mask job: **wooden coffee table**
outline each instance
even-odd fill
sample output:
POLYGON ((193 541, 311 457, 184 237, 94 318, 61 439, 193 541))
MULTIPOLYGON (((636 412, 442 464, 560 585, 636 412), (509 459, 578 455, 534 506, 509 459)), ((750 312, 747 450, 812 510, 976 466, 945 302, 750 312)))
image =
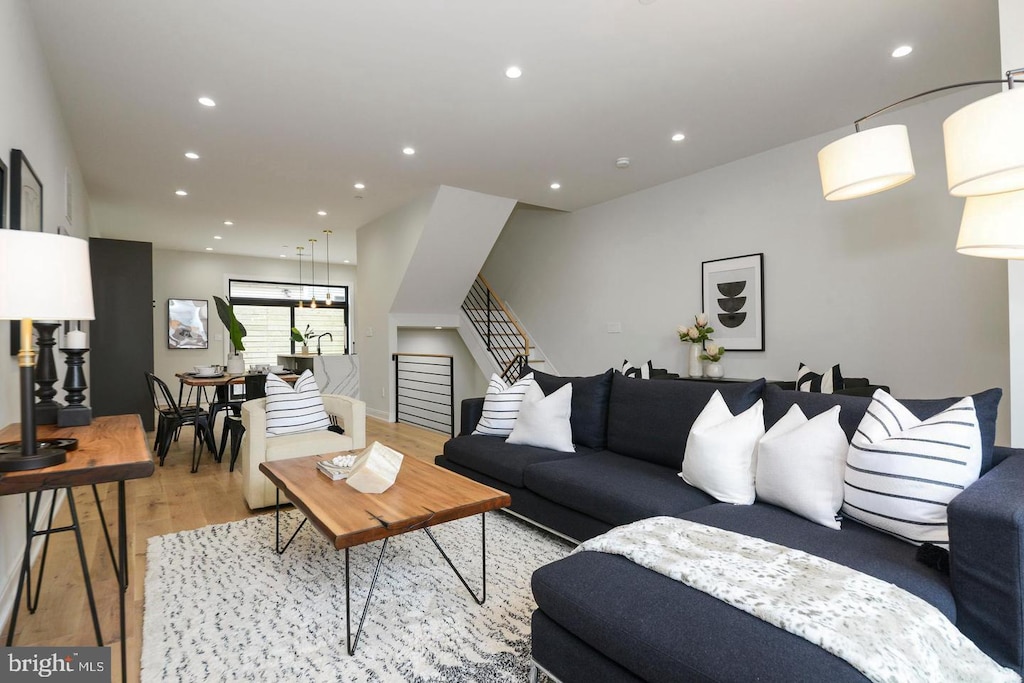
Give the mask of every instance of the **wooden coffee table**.
POLYGON ((345 581, 347 648, 349 656, 355 652, 390 537, 420 529, 425 532, 477 603, 482 605, 486 598, 486 535, 485 512, 507 506, 512 502, 508 493, 480 484, 443 468, 409 457, 405 457, 394 485, 382 494, 363 494, 349 486, 345 480, 332 481, 316 469, 316 461, 328 459, 330 454, 259 463, 259 468, 276 486, 275 550, 280 554, 284 552, 308 520, 338 549, 345 551, 345 581), (481 520, 482 592, 478 597, 428 527, 478 514, 481 520), (354 638, 351 629, 350 607, 349 552, 350 547, 384 539, 354 638), (282 493, 306 516, 283 548, 280 543, 280 509, 282 493))

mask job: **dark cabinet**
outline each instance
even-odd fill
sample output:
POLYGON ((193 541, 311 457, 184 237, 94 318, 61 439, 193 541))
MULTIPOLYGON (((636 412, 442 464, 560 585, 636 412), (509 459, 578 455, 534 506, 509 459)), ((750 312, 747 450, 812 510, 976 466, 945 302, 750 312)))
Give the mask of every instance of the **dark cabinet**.
POLYGON ((88 395, 95 416, 126 414, 141 414, 146 431, 154 430, 153 404, 143 374, 154 369, 152 244, 144 242, 91 238, 90 250, 95 316, 89 327, 89 348, 90 384, 88 395))

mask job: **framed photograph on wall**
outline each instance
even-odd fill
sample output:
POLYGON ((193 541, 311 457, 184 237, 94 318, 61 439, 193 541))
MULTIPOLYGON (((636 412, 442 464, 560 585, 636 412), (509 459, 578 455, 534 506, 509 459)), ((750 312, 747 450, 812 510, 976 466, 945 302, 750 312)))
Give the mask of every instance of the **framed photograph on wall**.
POLYGON ((10 173, 11 175, 10 228, 41 232, 43 228, 43 187, 41 182, 23 152, 18 149, 12 149, 10 173))
POLYGON ((764 298, 763 253, 702 262, 702 310, 709 315, 709 323, 715 330, 712 336, 714 341, 729 351, 764 351, 764 298))
POLYGON ((6 217, 7 215, 7 181, 8 169, 2 158, 0 160, 0 230, 7 227, 6 217))
POLYGON ((171 298, 168 302, 168 339, 167 343, 169 349, 208 349, 208 300, 183 299, 171 298))

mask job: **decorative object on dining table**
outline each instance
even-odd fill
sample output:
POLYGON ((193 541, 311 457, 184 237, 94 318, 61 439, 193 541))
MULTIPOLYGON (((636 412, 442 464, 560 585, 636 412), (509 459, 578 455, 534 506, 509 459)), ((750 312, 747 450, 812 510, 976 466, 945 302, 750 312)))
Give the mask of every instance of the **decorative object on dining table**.
POLYGON ((301 344, 301 354, 309 354, 308 343, 311 338, 315 336, 315 332, 311 328, 311 326, 307 324, 304 332, 300 332, 297 327, 292 327, 290 333, 290 337, 293 342, 301 344))
POLYGON ((167 344, 169 349, 205 349, 209 347, 208 321, 208 300, 171 298, 168 301, 168 337, 167 344))
POLYGON ((725 348, 709 339, 706 343, 704 351, 700 356, 701 360, 706 361, 704 369, 705 375, 710 378, 720 378, 724 376, 724 371, 720 363, 720 361, 726 350, 725 348))
POLYGON ((229 334, 231 350, 227 360, 227 372, 234 374, 240 374, 245 372, 245 363, 241 352, 245 350, 242 340, 247 334, 245 327, 236 317, 231 304, 220 297, 214 296, 219 318, 227 329, 229 334))
POLYGON ((40 448, 37 442, 33 395, 35 356, 32 340, 33 317, 51 320, 92 320, 94 316, 88 241, 62 235, 14 230, 0 230, 0 319, 20 320, 20 349, 18 356, 21 410, 21 441, 17 444, 0 447, 0 471, 18 471, 42 468, 63 463, 66 459, 65 451, 57 448, 40 448), (47 272, 40 277, 39 264, 46 264, 47 272))
MULTIPOLYGON (((65 336, 66 345, 59 348, 65 355, 65 362, 67 369, 63 386, 66 392, 67 405, 61 407, 57 414, 56 424, 61 427, 82 426, 91 424, 92 418, 91 408, 83 405, 85 398, 84 391, 88 386, 85 379, 84 366, 85 362, 84 357, 89 350, 83 342, 79 345, 79 340, 71 336, 76 333, 72 331, 65 336), (76 346, 69 346, 72 341, 76 346)), ((78 332, 84 339, 84 332, 78 332)))
POLYGON ((702 312, 694 316, 694 325, 690 326, 678 325, 677 330, 680 341, 690 344, 688 354, 688 376, 693 377, 703 377, 703 364, 700 357, 703 350, 704 342, 710 339, 710 334, 714 333, 714 328, 709 325, 709 320, 706 313, 702 312))
POLYGON ((764 351, 764 306, 763 297, 764 281, 763 268, 764 256, 762 252, 743 256, 706 261, 702 265, 702 306, 717 329, 717 341, 732 351, 764 351))
POLYGON ((36 331, 38 349, 34 375, 35 383, 38 387, 34 393, 38 399, 34 407, 36 425, 51 424, 56 424, 58 411, 64 405, 54 400, 57 391, 53 386, 59 379, 57 373, 53 350, 56 343, 55 333, 62 323, 55 322, 34 321, 33 326, 36 331))

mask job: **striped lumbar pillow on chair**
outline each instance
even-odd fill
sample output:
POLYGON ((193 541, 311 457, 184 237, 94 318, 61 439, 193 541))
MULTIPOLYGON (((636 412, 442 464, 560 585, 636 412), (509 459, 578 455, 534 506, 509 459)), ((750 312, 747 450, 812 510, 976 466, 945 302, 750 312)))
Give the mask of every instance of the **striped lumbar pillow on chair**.
POLYGON ((293 387, 276 375, 268 373, 266 384, 266 416, 267 432, 270 436, 327 429, 331 423, 323 404, 318 387, 311 371, 307 370, 298 378, 293 387))
POLYGON ((481 416, 476 427, 472 433, 478 435, 508 437, 514 428, 527 387, 534 382, 533 373, 529 373, 510 386, 496 374, 492 374, 484 400, 481 416))

